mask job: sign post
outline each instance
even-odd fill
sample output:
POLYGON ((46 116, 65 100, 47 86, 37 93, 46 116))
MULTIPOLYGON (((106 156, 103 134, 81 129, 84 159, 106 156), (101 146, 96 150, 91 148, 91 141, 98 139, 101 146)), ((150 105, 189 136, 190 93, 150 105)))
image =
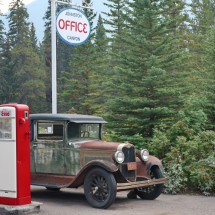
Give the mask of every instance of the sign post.
MULTIPOLYGON (((84 13, 77 9, 71 8, 67 10, 66 9, 61 12, 58 16, 58 33, 59 35, 63 40, 71 45, 80 45, 85 42, 86 42, 89 37, 90 33, 90 27, 89 22, 87 18, 84 13)), ((51 35, 52 57, 52 113, 55 114, 57 113, 57 79, 56 70, 57 66, 56 47, 56 3, 83 8, 92 9, 91 6, 91 2, 90 4, 86 2, 83 6, 79 6, 70 2, 61 1, 55 0, 51 0, 51 20, 52 24, 51 29, 51 35)))
POLYGON ((52 21, 51 30, 51 34, 52 58, 51 60, 52 64, 52 113, 55 114, 57 113, 57 80, 56 69, 57 65, 56 60, 57 60, 56 55, 56 0, 51 0, 51 23, 52 21))

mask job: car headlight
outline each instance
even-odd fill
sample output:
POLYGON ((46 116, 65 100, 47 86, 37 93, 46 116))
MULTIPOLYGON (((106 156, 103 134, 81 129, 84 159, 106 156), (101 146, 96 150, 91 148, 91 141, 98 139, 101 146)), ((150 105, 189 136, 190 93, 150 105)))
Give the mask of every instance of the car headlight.
POLYGON ((123 152, 121 151, 117 151, 114 156, 116 162, 121 164, 122 163, 124 162, 125 157, 123 152))
POLYGON ((148 161, 149 157, 149 153, 148 150, 144 149, 140 151, 140 157, 142 160, 143 161, 148 161))

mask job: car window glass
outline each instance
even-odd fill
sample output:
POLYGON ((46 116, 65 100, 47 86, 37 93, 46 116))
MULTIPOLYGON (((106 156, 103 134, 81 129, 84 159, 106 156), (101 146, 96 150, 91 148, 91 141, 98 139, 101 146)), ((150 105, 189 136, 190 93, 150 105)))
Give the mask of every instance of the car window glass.
POLYGON ((73 123, 69 123, 68 126, 68 131, 67 129, 68 137, 69 139, 86 138, 95 139, 99 139, 99 124, 83 124, 73 123))
POLYGON ((37 140, 52 140, 50 141, 59 140, 63 140, 63 123, 57 122, 38 122, 37 125, 37 140))

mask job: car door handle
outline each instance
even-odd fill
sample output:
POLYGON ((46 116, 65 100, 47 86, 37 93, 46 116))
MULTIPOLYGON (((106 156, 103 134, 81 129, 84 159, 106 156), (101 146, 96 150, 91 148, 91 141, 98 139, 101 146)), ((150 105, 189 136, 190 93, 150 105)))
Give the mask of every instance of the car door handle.
POLYGON ((34 144, 33 147, 36 148, 37 146, 37 144, 34 144))

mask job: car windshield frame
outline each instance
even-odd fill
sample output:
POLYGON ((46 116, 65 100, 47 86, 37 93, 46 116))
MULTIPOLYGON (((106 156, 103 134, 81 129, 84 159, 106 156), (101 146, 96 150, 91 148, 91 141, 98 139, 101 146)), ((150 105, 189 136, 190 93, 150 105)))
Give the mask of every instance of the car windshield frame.
POLYGON ((67 139, 72 142, 82 141, 93 140, 101 140, 101 126, 103 126, 99 123, 80 123, 68 122, 67 125, 67 139))

